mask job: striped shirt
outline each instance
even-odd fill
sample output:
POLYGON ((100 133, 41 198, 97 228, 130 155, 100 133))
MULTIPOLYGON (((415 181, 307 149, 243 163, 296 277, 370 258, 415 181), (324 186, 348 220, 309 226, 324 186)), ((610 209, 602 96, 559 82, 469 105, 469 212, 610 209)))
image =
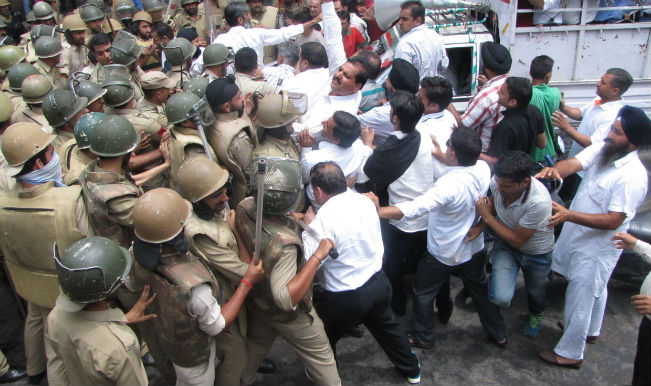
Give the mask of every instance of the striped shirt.
POLYGON ((482 145, 482 152, 486 152, 489 148, 492 131, 502 117, 500 112, 501 107, 498 101, 498 96, 497 92, 509 75, 506 74, 493 77, 469 102, 468 107, 462 117, 462 124, 467 127, 476 130, 481 137, 482 145))

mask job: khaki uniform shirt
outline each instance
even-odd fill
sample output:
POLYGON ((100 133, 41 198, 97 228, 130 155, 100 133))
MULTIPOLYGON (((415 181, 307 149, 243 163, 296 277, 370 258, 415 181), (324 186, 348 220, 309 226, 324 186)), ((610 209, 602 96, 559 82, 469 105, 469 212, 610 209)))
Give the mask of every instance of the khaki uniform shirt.
POLYGON ((55 132, 57 136, 56 137, 52 143, 54 147, 54 149, 59 155, 61 158, 61 150, 63 146, 63 144, 67 142, 72 139, 73 141, 74 139, 74 133, 67 131, 56 129, 55 132))
POLYGON ((17 92, 9 89, 5 90, 3 88, 3 92, 6 92, 10 98, 13 108, 13 114, 16 114, 18 112, 27 110, 28 108, 20 93, 17 92))
MULTIPOLYGON (((9 174, 13 174, 13 172, 18 172, 21 170, 18 168, 10 168, 2 152, 0 150, 0 191, 9 191, 14 189, 16 184, 16 180, 9 174)), ((1 136, 0 139, 1 142, 1 136)))
POLYGON ((182 89, 182 82, 186 82, 190 79, 190 75, 187 71, 183 70, 181 70, 181 66, 172 66, 170 71, 167 74, 168 78, 172 79, 175 83, 175 87, 178 89, 182 89))
POLYGON ((116 308, 100 311, 89 311, 67 312, 57 304, 48 317, 45 333, 45 344, 48 361, 47 365, 48 383, 52 385, 137 385, 146 386, 148 382, 147 375, 142 363, 139 343, 135 333, 126 323, 126 318, 123 312, 116 308))
POLYGON ((11 123, 26 122, 31 123, 35 123, 39 125, 43 128, 49 133, 55 133, 54 128, 52 128, 47 120, 43 114, 42 105, 35 105, 34 104, 27 106, 26 110, 21 110, 15 111, 12 115, 11 119, 11 123))
POLYGON ((58 67, 51 67, 46 64, 40 60, 38 60, 32 64, 36 67, 39 72, 46 76, 51 82, 55 88, 64 87, 66 84, 66 80, 60 71, 58 67))
MULTIPOLYGON (((148 58, 147 62, 140 68, 144 71, 149 71, 153 70, 160 71, 162 70, 162 66, 160 62, 156 57, 152 55, 148 58)), ((154 44, 152 39, 146 40, 141 40, 140 37, 137 37, 136 40, 137 45, 142 47, 146 49, 154 44)))
MULTIPOLYGON (((175 34, 181 29, 186 28, 195 27, 199 37, 203 38, 208 43, 210 43, 210 31, 206 28, 208 23, 206 13, 205 4, 202 3, 198 5, 197 14, 195 18, 190 17, 181 7, 173 19, 172 26, 175 34)), ((212 7, 213 16, 212 14, 213 21, 212 24, 216 30, 213 36, 217 36, 218 32, 223 32, 223 8, 212 7)))
POLYGON ((166 116, 164 106, 154 104, 144 98, 139 101, 139 108, 141 116, 152 122, 156 122, 159 128, 168 128, 168 121, 166 116))
POLYGON ((75 138, 63 144, 60 150, 61 152, 60 156, 62 167, 64 174, 63 179, 63 183, 69 186, 78 183, 78 179, 83 170, 85 170, 88 164, 93 161, 94 158, 89 157, 88 155, 78 148, 75 138))
POLYGON ((235 73, 235 83, 241 91, 243 95, 248 95, 249 93, 258 92, 264 95, 276 94, 276 89, 263 80, 257 81, 250 76, 246 74, 240 73, 235 73))
POLYGON ((63 49, 60 62, 61 73, 70 76, 76 72, 81 70, 90 64, 88 57, 88 49, 85 45, 79 46, 74 46, 66 42, 62 43, 63 49))

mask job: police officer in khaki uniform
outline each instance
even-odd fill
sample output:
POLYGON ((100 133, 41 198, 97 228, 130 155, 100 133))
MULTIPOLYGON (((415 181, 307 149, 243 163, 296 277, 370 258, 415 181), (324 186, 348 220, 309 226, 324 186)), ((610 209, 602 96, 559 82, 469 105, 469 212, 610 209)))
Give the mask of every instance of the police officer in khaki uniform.
POLYGON ((45 376, 46 364, 43 330, 45 319, 53 306, 59 290, 56 270, 51 255, 52 244, 56 241, 58 245, 66 248, 79 239, 92 234, 79 186, 65 187, 61 181, 62 174, 58 156, 52 144, 56 136, 44 132, 39 125, 28 123, 18 123, 8 127, 2 137, 1 149, 9 166, 17 170, 17 190, 0 193, 0 232, 4 235, 0 240, 0 249, 5 255, 7 268, 18 295, 28 302, 28 312, 25 324, 25 350, 27 362, 27 373, 30 377, 30 383, 36 384, 45 376), (38 218, 38 237, 34 237, 34 218, 38 218))
MULTIPOLYGON (((210 31, 206 28, 208 23, 206 13, 205 5, 197 0, 181 0, 181 9, 176 14, 173 19, 172 27, 176 33, 181 29, 194 27, 196 30, 199 37, 205 42, 210 42, 210 31)), ((214 17, 218 20, 218 23, 215 27, 219 25, 223 17, 222 9, 213 7, 212 9, 215 13, 214 17)))
POLYGON ((187 159, 197 157, 205 157, 216 160, 217 158, 215 153, 211 146, 205 147, 203 143, 196 123, 193 117, 198 116, 203 125, 204 129, 213 124, 215 119, 207 105, 200 103, 201 99, 196 94, 189 92, 181 92, 171 96, 166 103, 165 110, 168 122, 172 127, 170 130, 171 186, 177 186, 179 168, 187 159))
POLYGON ((170 63, 171 69, 167 74, 168 77, 173 80, 176 88, 180 89, 183 82, 190 79, 188 71, 190 67, 192 59, 197 49, 190 41, 184 38, 180 37, 171 40, 163 49, 165 55, 166 61, 170 63))
POLYGON ((246 297, 256 283, 264 277, 263 266, 250 264, 237 289, 229 300, 220 306, 217 300, 220 296, 220 289, 210 270, 190 252, 184 233, 184 227, 192 213, 192 205, 173 190, 161 188, 145 193, 134 206, 133 217, 135 236, 133 250, 135 261, 131 275, 137 287, 149 285, 159 299, 150 306, 152 312, 159 316, 153 320, 153 334, 145 335, 146 340, 157 337, 164 352, 174 365, 177 379, 176 385, 198 385, 213 386, 215 379, 214 363, 216 352, 214 336, 228 328, 237 316, 246 297))
MULTIPOLYGON (((143 140, 147 140, 150 144, 147 146, 141 147, 135 152, 135 156, 130 161, 129 170, 136 173, 155 168, 163 163, 163 153, 159 148, 161 141, 161 132, 162 127, 155 121, 148 119, 138 108, 132 85, 126 78, 114 74, 101 85, 108 91, 104 98, 105 104, 112 108, 112 113, 125 118, 132 124, 134 128, 141 136, 143 140)), ((166 173, 159 173, 146 181, 141 185, 145 191, 158 187, 168 187, 168 179, 166 173)))
POLYGON ((106 89, 101 88, 98 84, 92 81, 83 79, 73 81, 73 86, 77 95, 79 96, 88 98, 88 102, 87 109, 91 112, 96 112, 105 113, 105 104, 103 96, 107 93, 106 89))
POLYGON ((142 59, 140 66, 143 71, 159 70, 163 69, 160 62, 153 54, 153 40, 151 36, 151 30, 153 22, 152 17, 145 11, 138 11, 135 15, 131 24, 131 28, 137 40, 136 41, 138 45, 144 48, 143 52, 146 53, 147 60, 142 59))
POLYGON ((159 71, 151 71, 146 73, 142 76, 141 81, 144 97, 139 103, 139 107, 142 115, 150 121, 155 122, 161 128, 168 128, 168 122, 164 106, 176 88, 176 84, 163 73, 159 71))
POLYGON ((271 157, 278 157, 289 158, 300 161, 300 155, 297 146, 290 135, 293 131, 292 125, 305 111, 307 104, 307 97, 305 94, 286 92, 282 92, 279 94, 268 95, 259 100, 258 110, 259 144, 253 151, 252 158, 271 157))
POLYGON ((26 56, 25 52, 18 47, 10 45, 7 45, 0 47, 0 80, 2 84, 2 90, 6 90, 9 89, 7 77, 8 73, 7 72, 12 66, 23 61, 26 56))
POLYGON ((208 77, 211 81, 220 78, 227 76, 227 66, 233 62, 234 55, 231 49, 219 43, 213 43, 206 47, 203 52, 204 71, 202 75, 208 77))
MULTIPOLYGON (((273 29, 278 28, 278 8, 275 6, 264 5, 263 0, 247 0, 246 2, 249 6, 251 10, 251 17, 250 22, 252 28, 260 28, 273 29)), ((270 63, 276 60, 276 46, 264 46, 264 52, 263 63, 266 64, 270 63)))
POLYGON ((52 89, 52 85, 45 75, 39 73, 27 76, 22 84, 21 93, 27 109, 13 114, 11 119, 12 123, 23 122, 29 122, 38 124, 50 133, 54 133, 54 129, 49 124, 43 113, 42 106, 45 97, 52 89))
POLYGON ((3 90, 10 98, 15 113, 26 110, 27 106, 22 97, 22 83, 27 76, 35 74, 39 74, 39 72, 33 65, 26 63, 19 63, 14 65, 10 68, 7 76, 8 86, 8 90, 3 90))
POLYGON ((93 160, 98 157, 89 150, 90 144, 89 140, 92 127, 107 116, 103 113, 94 112, 90 112, 81 116, 75 125, 74 132, 74 138, 68 141, 62 145, 60 153, 62 168, 64 173, 63 182, 69 186, 78 183, 79 176, 93 160))
POLYGON ((61 87, 66 84, 66 76, 60 72, 59 68, 61 57, 63 50, 60 40, 58 38, 45 36, 39 38, 34 44, 34 52, 38 59, 34 64, 34 67, 38 69, 43 74, 47 76, 55 88, 61 87))
POLYGON ((165 7, 161 1, 157 0, 143 0, 143 10, 149 14, 152 20, 152 23, 162 22, 164 17, 165 7))
POLYGON ((253 125, 249 119, 247 110, 252 107, 245 108, 245 97, 238 88, 231 77, 213 80, 206 89, 206 98, 217 119, 214 125, 206 132, 208 140, 218 156, 220 163, 226 167, 233 175, 233 193, 229 202, 231 207, 236 207, 239 202, 246 197, 247 179, 245 172, 250 165, 252 152, 257 143, 257 136, 253 125))
MULTIPOLYGON (((207 158, 197 157, 186 160, 179 168, 178 187, 181 195, 193 204, 193 213, 185 227, 185 237, 193 254, 199 257, 211 270, 215 276, 226 301, 232 297, 238 284, 246 272, 248 264, 244 263, 239 256, 241 252, 247 256, 242 260, 250 261, 250 257, 242 242, 237 242, 237 236, 233 233, 229 219, 230 212, 225 209, 230 188, 229 172, 207 158)), ((227 332, 216 337, 217 358, 221 361, 216 370, 216 384, 226 386, 239 386, 247 361, 245 336, 246 332, 246 310, 242 309, 236 321, 229 328, 227 332)))
POLYGON ((90 39, 95 35, 99 33, 103 33, 102 28, 102 23, 105 18, 105 14, 97 5, 92 3, 87 4, 83 5, 79 8, 79 14, 86 26, 89 31, 87 38, 90 39))
POLYGON ((127 176, 125 169, 129 162, 130 155, 140 142, 140 136, 126 118, 119 116, 109 116, 93 126, 90 136, 90 151, 98 156, 97 160, 92 161, 80 175, 79 180, 90 219, 96 234, 110 239, 124 247, 129 247, 132 237, 132 216, 133 208, 138 197, 142 194, 142 190, 133 183, 127 176))
MULTIPOLYGON (((113 66, 124 65, 130 81, 133 87, 135 100, 138 101, 144 96, 141 88, 140 79, 144 73, 138 64, 140 60, 145 60, 145 57, 152 54, 148 51, 146 52, 143 47, 137 44, 137 39, 132 35, 120 32, 119 38, 114 39, 110 49, 113 66)), ((97 77, 105 79, 101 74, 97 77)))
POLYGON ((42 109, 45 117, 50 125, 55 129, 56 137, 53 143, 56 152, 60 154, 59 151, 62 145, 69 140, 74 138, 74 127, 79 117, 88 112, 86 108, 89 99, 82 97, 77 97, 70 91, 63 89, 54 89, 47 94, 43 102, 42 109))
POLYGON ((53 26, 58 26, 55 18, 56 14, 52 8, 50 4, 45 1, 41 1, 34 4, 33 8, 34 16, 38 24, 48 25, 53 26))
POLYGON ((244 95, 252 93, 258 93, 265 95, 274 94, 276 91, 276 87, 269 84, 263 79, 258 66, 258 57, 255 51, 249 47, 243 47, 237 51, 234 58, 235 76, 235 83, 244 95))
POLYGON ((85 23, 78 14, 71 14, 63 19, 63 25, 65 41, 62 44, 63 50, 60 63, 62 73, 69 77, 76 72, 81 70, 91 63, 88 57, 88 49, 86 46, 87 41, 86 36, 87 28, 85 23))
MULTIPOLYGON (((268 158, 264 186, 263 218, 260 257, 263 262, 266 278, 247 302, 248 315, 247 340, 248 366, 241 384, 248 385, 255 381, 255 369, 271 347, 276 335, 281 335, 294 349, 316 385, 341 385, 333 353, 328 341, 322 322, 312 307, 311 294, 312 281, 319 265, 326 258, 330 248, 320 248, 315 255, 306 260, 303 255, 303 249, 296 222, 286 213, 294 207, 302 186, 299 161, 268 158)), ((256 203, 253 197, 248 197, 237 206, 235 219, 236 227, 247 250, 252 251, 254 247, 256 222, 256 203)), ((250 180, 255 183, 257 179, 255 173, 250 180)), ((252 185, 254 193, 257 188, 252 185)))
POLYGON ((149 290, 145 290, 139 300, 127 314, 117 308, 111 308, 106 300, 126 281, 132 265, 132 259, 128 250, 103 237, 91 237, 80 240, 71 246, 60 257, 57 244, 54 257, 62 292, 56 300, 56 305, 48 317, 45 335, 45 344, 47 352, 48 384, 53 385, 131 385, 147 386, 148 382, 146 371, 140 358, 140 349, 137 337, 128 325, 152 319, 155 315, 144 315, 144 310, 155 298, 148 298, 149 290), (96 280, 88 280, 89 276, 96 280))

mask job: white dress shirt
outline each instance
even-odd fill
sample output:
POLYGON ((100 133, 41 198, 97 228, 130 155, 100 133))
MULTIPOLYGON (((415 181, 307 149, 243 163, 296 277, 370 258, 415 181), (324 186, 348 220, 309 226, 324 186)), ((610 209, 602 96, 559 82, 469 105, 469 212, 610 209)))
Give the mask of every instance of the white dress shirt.
MULTIPOLYGON (((357 139, 350 147, 346 148, 325 141, 321 142, 319 150, 302 149, 301 154, 301 160, 303 176, 303 180, 306 184, 309 182, 310 172, 313 166, 320 162, 329 161, 335 162, 342 170, 346 177, 351 177, 357 175, 365 163, 367 158, 372 154, 372 149, 364 145, 360 139, 357 139)), ((318 206, 315 201, 311 184, 306 187, 307 196, 314 205, 318 206)))
MULTIPOLYGON (((305 114, 301 118, 303 122, 299 124, 295 123, 294 126, 295 131, 299 132, 305 128, 309 128, 312 133, 316 133, 322 131, 322 122, 327 120, 337 111, 344 111, 356 116, 360 102, 361 104, 362 95, 361 90, 353 94, 343 96, 327 95, 322 95, 316 99, 311 108, 309 107, 305 114)), ((310 105, 308 96, 308 106, 310 105)))
POLYGON ((558 11, 553 9, 563 8, 562 4, 562 0, 544 0, 543 4, 543 8, 540 10, 535 10, 533 14, 533 25, 543 25, 552 23, 555 24, 562 24, 563 20, 562 13, 558 11))
POLYGON ((254 49, 258 57, 258 64, 260 68, 264 68, 263 60, 264 54, 263 50, 264 46, 275 45, 288 41, 292 37, 303 32, 304 29, 302 24, 297 24, 277 29, 255 28, 245 28, 241 26, 237 26, 230 28, 228 32, 218 35, 213 43, 220 43, 227 47, 231 47, 235 53, 241 48, 248 47, 254 49))
POLYGON ((215 336, 221 332, 224 328, 226 323, 225 319, 221 313, 221 309, 217 301, 213 295, 212 290, 209 284, 201 284, 191 290, 189 299, 187 305, 189 313, 196 316, 199 328, 209 336, 215 336))
POLYGON ((647 190, 647 178, 639 178, 646 175, 646 170, 638 157, 637 151, 631 152, 604 169, 599 166, 599 154, 605 142, 597 142, 575 156, 585 170, 585 176, 569 209, 573 211, 592 214, 615 212, 625 213, 626 217, 620 226, 614 230, 604 230, 587 227, 570 222, 565 223, 554 249, 552 265, 551 269, 571 280, 575 277, 586 277, 585 273, 589 272, 588 277, 594 277, 593 289, 595 298, 601 296, 621 253, 610 240, 615 232, 626 232, 630 221, 634 216, 637 208, 644 198, 647 190))
POLYGON ((406 221, 410 221, 428 213, 428 226, 427 241, 429 253, 442 263, 451 266, 459 265, 470 260, 472 256, 483 248, 483 234, 470 242, 465 241, 465 237, 471 226, 475 223, 476 215, 475 205, 477 200, 487 192, 490 180, 490 169, 486 163, 478 160, 475 165, 467 167, 449 167, 449 171, 435 182, 432 188, 414 200, 395 205, 403 214, 406 221))
MULTIPOLYGON (((441 112, 434 113, 423 115, 416 127, 417 130, 423 134, 423 139, 431 143, 432 136, 437 142, 442 152, 445 154, 447 147, 447 142, 451 135, 454 126, 456 126, 456 120, 450 111, 445 110, 441 112)), ((447 167, 444 163, 432 156, 434 181, 446 173, 447 167)))
POLYGON ((420 79, 439 75, 439 70, 444 70, 449 65, 449 60, 446 53, 443 38, 435 31, 424 24, 414 28, 400 38, 395 50, 394 58, 401 58, 406 60, 413 64, 415 68, 419 71, 420 79))
MULTIPOLYGON (((428 137, 421 134, 421 140, 417 155, 413 162, 402 175, 388 186, 389 205, 394 206, 399 203, 409 201, 418 197, 431 188, 434 183, 433 176, 433 158, 431 154, 433 145, 428 137)), ((408 222, 404 219, 398 220, 389 220, 390 224, 394 225, 403 232, 411 233, 427 229, 428 215, 424 213, 422 216, 413 219, 408 222)), ((394 132, 399 138, 404 137, 406 134, 399 132, 394 132)))
MULTIPOLYGON (((596 98, 581 108, 582 119, 577 130, 579 133, 590 136, 592 144, 603 141, 608 134, 611 126, 616 118, 619 111, 624 105, 623 100, 619 100, 601 104, 599 104, 600 98, 596 98)), ((575 156, 585 148, 575 141, 572 144, 568 158, 575 156)))
POLYGON ((388 102, 383 105, 378 106, 358 116, 360 122, 362 127, 368 126, 375 130, 375 137, 373 142, 376 146, 385 142, 389 135, 394 131, 394 127, 391 121, 390 113, 391 111, 391 104, 388 102))
POLYGON ((328 258, 322 263, 317 273, 318 284, 327 291, 338 292, 357 289, 367 282, 374 274, 381 270, 384 249, 381 235, 379 218, 375 206, 371 200, 364 195, 347 190, 343 193, 334 196, 325 202, 309 226, 310 230, 319 238, 318 240, 307 232, 303 232, 305 258, 309 259, 316 250, 321 239, 326 238, 334 241, 339 257, 335 260, 328 258))
POLYGON ((317 68, 304 71, 297 74, 292 78, 284 81, 280 88, 281 90, 302 93, 307 95, 308 103, 308 111, 316 106, 316 101, 327 95, 331 90, 331 78, 327 68, 317 68))

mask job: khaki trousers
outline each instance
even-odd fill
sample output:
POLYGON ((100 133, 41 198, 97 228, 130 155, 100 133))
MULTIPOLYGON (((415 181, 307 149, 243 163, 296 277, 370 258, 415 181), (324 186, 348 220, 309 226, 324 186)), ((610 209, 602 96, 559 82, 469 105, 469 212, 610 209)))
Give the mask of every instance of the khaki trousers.
POLYGON ((4 376, 8 371, 9 371, 10 367, 4 354, 0 350, 0 377, 4 376))
POLYGON ((51 310, 50 308, 43 307, 28 301, 28 308, 25 323, 24 337, 26 362, 26 371, 29 376, 34 376, 46 371, 47 361, 45 351, 44 328, 48 315, 51 310))
POLYGON ((247 342, 248 364, 242 380, 242 384, 249 385, 255 381, 258 366, 266 356, 276 336, 279 335, 292 345, 299 358, 310 374, 316 385, 323 386, 341 386, 341 381, 337 369, 336 362, 321 320, 313 309, 307 314, 301 312, 296 320, 289 322, 273 322, 268 315, 256 312, 249 312, 248 317, 247 342))
POLYGON ((240 332, 240 327, 236 319, 227 330, 215 337, 216 349, 216 356, 220 362, 216 370, 215 377, 215 384, 221 386, 239 386, 242 377, 247 366, 247 360, 246 341, 240 332))

